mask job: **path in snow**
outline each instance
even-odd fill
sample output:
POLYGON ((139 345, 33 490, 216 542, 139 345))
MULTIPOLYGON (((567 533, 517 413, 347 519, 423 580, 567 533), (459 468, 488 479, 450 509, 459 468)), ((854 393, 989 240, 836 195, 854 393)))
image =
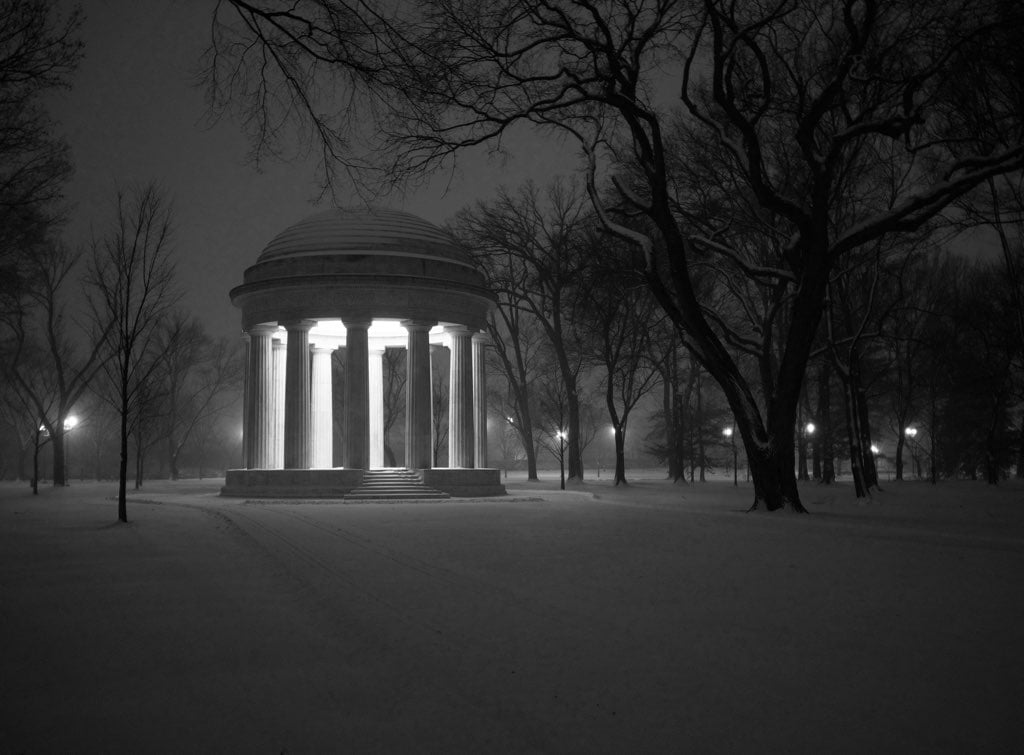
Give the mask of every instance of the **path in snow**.
POLYGON ((840 489, 806 488, 811 517, 744 512, 751 491, 720 483, 675 487, 649 479, 623 490, 593 483, 563 494, 548 484, 514 485, 510 501, 375 505, 228 502, 211 495, 217 484, 153 484, 129 502, 130 525, 117 525, 110 485, 81 485, 32 498, 20 488, 0 487, 0 751, 495 752, 865 752, 995 752, 1019 743, 1019 705, 1024 696, 1024 498, 1021 487, 892 485, 871 504, 857 506, 840 489))

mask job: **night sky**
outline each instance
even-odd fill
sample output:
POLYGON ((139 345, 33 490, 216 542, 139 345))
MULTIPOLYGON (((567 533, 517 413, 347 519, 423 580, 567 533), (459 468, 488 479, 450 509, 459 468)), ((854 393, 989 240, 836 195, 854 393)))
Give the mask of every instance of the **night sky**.
MULTIPOLYGON (((243 270, 253 262, 267 242, 281 230, 331 201, 313 204, 320 194, 316 168, 312 161, 267 162, 258 169, 246 160, 250 145, 239 124, 228 117, 211 126, 197 75, 208 40, 213 3, 182 0, 86 0, 82 5, 87 17, 81 31, 86 53, 68 92, 59 93, 51 102, 51 111, 72 149, 76 172, 65 192, 72 211, 64 238, 73 245, 84 243, 111 222, 116 187, 155 180, 166 189, 174 204, 179 276, 187 292, 182 304, 200 315, 214 335, 240 334, 240 313, 229 303, 228 290, 241 282, 243 270)), ((506 166, 482 153, 466 154, 453 181, 439 175, 429 187, 403 196, 392 196, 378 203, 412 212, 438 225, 474 199, 490 197, 501 183, 514 186, 530 177, 542 182, 556 174, 571 172, 576 165, 573 149, 542 141, 534 135, 523 133, 504 146, 513 150, 513 158, 506 166)), ((354 193, 339 197, 341 205, 360 202, 354 193)))

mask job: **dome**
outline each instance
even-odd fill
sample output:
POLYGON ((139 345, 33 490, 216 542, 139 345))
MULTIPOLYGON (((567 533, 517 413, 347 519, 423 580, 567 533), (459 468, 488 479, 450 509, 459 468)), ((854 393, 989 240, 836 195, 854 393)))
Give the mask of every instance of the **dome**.
POLYGON ((408 212, 386 209, 350 208, 319 211, 289 226, 274 237, 257 257, 256 263, 244 271, 244 283, 230 292, 232 302, 242 310, 243 329, 265 323, 282 323, 301 319, 320 320, 330 319, 353 320, 396 319, 463 325, 483 331, 488 313, 497 300, 468 253, 438 227, 408 212))
POLYGON ((457 247, 449 236, 432 224, 410 213, 395 210, 374 208, 334 208, 316 213, 290 226, 276 236, 266 247, 258 258, 259 262, 314 255, 353 256, 369 255, 437 258, 472 267, 472 262, 463 250, 457 247))

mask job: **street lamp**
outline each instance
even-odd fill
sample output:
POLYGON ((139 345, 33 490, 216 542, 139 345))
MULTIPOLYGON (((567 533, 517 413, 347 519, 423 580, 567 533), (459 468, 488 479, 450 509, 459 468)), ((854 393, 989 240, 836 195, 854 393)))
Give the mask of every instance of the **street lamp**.
POLYGON ((64 447, 65 485, 68 486, 70 484, 71 470, 69 433, 79 424, 79 419, 74 415, 70 415, 65 418, 63 423, 64 435, 64 447))
POLYGON ((738 486, 737 454, 737 449, 735 443, 734 430, 731 426, 723 429, 722 434, 729 439, 731 447, 733 459, 734 486, 738 486))
POLYGON ((913 467, 913 474, 918 478, 920 478, 920 473, 919 464, 914 441, 918 432, 917 428, 909 426, 904 429, 904 435, 909 443, 913 467))
POLYGON ((564 458, 565 442, 568 434, 561 429, 557 431, 556 436, 559 441, 559 452, 560 474, 560 486, 561 490, 565 490, 565 479, 564 458))

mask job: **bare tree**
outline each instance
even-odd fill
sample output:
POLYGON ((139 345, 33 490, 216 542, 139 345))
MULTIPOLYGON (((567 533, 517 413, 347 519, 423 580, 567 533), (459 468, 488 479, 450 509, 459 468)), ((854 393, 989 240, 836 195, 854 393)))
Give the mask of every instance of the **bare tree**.
POLYGON ((63 18, 48 0, 1 0, 0 5, 0 274, 0 297, 16 296, 22 281, 21 264, 37 246, 31 242, 39 238, 39 226, 45 227, 53 223, 58 213, 57 203, 64 183, 73 171, 66 142, 54 135, 54 126, 42 104, 43 95, 55 88, 65 88, 82 55, 82 44, 77 35, 82 22, 81 10, 75 6, 63 18))
POLYGON ((628 269, 628 264, 616 263, 624 255, 613 248, 622 243, 613 238, 600 238, 595 229, 586 235, 585 244, 601 262, 584 281, 587 292, 585 309, 594 328, 589 350, 591 361, 602 369, 606 409, 613 428, 615 453, 614 484, 625 484, 625 440, 628 421, 632 411, 646 394, 656 386, 659 375, 658 366, 649 359, 652 331, 657 331, 659 325, 658 308, 641 276, 624 276, 621 269, 628 269))
POLYGON ((386 15, 367 3, 321 0, 282 10, 275 3, 226 0, 216 10, 209 80, 214 105, 238 104, 260 150, 272 147, 284 124, 295 123, 322 148, 328 184, 341 169, 356 177, 369 164, 389 180, 413 179, 451 163, 466 148, 483 144, 499 147, 506 129, 526 121, 575 137, 585 155, 591 199, 606 226, 639 247, 647 279, 682 340, 722 388, 743 441, 754 482, 754 506, 803 510, 795 479, 794 428, 804 374, 821 323, 828 279, 849 253, 886 235, 914 230, 973 187, 1024 165, 1024 122, 1019 116, 1019 77, 1007 65, 975 66, 971 55, 985 42, 991 60, 1012 59, 1024 24, 1021 8, 998 0, 899 0, 780 0, 771 4, 665 0, 548 3, 542 0, 432 0, 386 15), (683 110, 704 150, 723 156, 733 194, 741 194, 774 234, 755 257, 724 226, 709 236, 679 215, 671 187, 678 170, 659 97, 666 70, 675 76, 683 110), (729 346, 745 340, 749 349, 765 350, 764 334, 752 340, 717 319, 700 292, 697 262, 710 254, 738 278, 758 280, 775 290, 776 326, 768 345, 775 355, 755 386, 729 346), (889 190, 860 195, 863 165, 885 165, 900 175, 889 190), (612 213, 598 190, 601 173, 616 169, 617 205, 647 222, 641 228, 612 213), (980 117, 997 137, 978 149, 963 134, 980 117), (377 117, 372 130, 355 128, 357 107, 340 107, 339 92, 377 117), (982 112, 961 94, 971 85, 996 94, 982 112), (855 213, 840 201, 853 186, 859 194, 855 213), (359 154, 348 148, 370 136, 369 150, 359 154))
MULTIPOLYGON (((512 194, 502 189, 495 202, 480 202, 458 214, 454 228, 486 273, 491 287, 499 296, 499 317, 506 331, 496 326, 491 335, 500 340, 510 327, 523 334, 522 317, 512 309, 526 313, 543 331, 560 376, 565 385, 566 416, 563 428, 567 433, 566 458, 569 479, 583 479, 580 374, 584 364, 582 342, 584 288, 580 285, 588 260, 582 248, 582 235, 587 217, 587 198, 573 183, 555 179, 543 192, 531 181, 512 194)), ((520 373, 525 364, 509 364, 514 381, 523 390, 527 377, 520 373)), ((529 402, 524 394, 517 402, 517 415, 528 410, 529 402)), ((525 429, 527 417, 519 416, 520 426, 525 429)))
POLYGON ((488 332, 494 348, 488 350, 488 361, 491 372, 500 377, 500 381, 490 381, 489 400, 498 414, 505 419, 509 429, 515 434, 523 451, 528 480, 537 480, 537 464, 535 432, 535 402, 534 387, 546 363, 542 358, 544 337, 540 326, 532 316, 513 304, 508 292, 499 292, 499 308, 488 318, 488 332), (502 384, 504 391, 494 389, 502 384))
POLYGON ((237 349, 224 339, 214 340, 207 334, 199 321, 178 310, 169 315, 157 330, 155 341, 158 366, 154 378, 163 385, 163 421, 159 434, 166 447, 168 473, 171 479, 178 479, 180 455, 201 423, 224 413, 236 400, 240 379, 237 349))
POLYGON ((47 242, 25 260, 26 281, 21 301, 14 316, 7 320, 15 344, 8 365, 8 371, 24 400, 35 412, 34 422, 53 442, 53 486, 65 486, 67 481, 64 453, 65 426, 70 412, 105 362, 104 346, 111 327, 110 321, 95 320, 90 331, 75 326, 76 318, 67 314, 68 285, 82 255, 57 242, 47 242))
POLYGON ((126 495, 130 428, 133 414, 137 410, 156 361, 144 358, 151 347, 157 327, 179 298, 172 255, 172 211, 166 199, 153 183, 127 193, 118 191, 116 203, 116 217, 106 234, 93 241, 88 280, 95 292, 91 303, 96 321, 113 323, 106 340, 111 353, 108 372, 120 416, 120 452, 118 506, 118 520, 127 522, 126 495))

